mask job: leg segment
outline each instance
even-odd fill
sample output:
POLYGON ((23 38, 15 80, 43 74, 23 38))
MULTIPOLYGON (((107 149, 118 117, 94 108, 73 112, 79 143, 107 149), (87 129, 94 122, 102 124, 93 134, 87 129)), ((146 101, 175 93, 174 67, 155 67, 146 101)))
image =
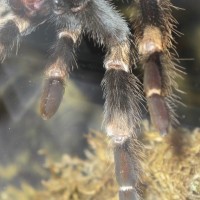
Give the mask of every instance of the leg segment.
POLYGON ((1 6, 4 8, 0 10, 0 59, 1 61, 5 59, 5 58, 10 52, 13 48, 18 42, 19 40, 20 34, 26 30, 29 26, 30 25, 28 21, 20 18, 19 16, 15 15, 14 14, 7 3, 5 1, 4 3, 0 3, 0 7, 1 6))
POLYGON ((87 9, 83 9, 81 12, 80 19, 85 28, 85 32, 89 33, 93 37, 94 41, 106 46, 107 50, 106 58, 104 62, 106 70, 105 76, 102 82, 102 87, 103 85, 105 99, 104 124, 107 134, 111 138, 114 156, 116 176, 119 187, 119 200, 138 200, 139 197, 136 189, 139 177, 140 168, 138 150, 141 146, 138 144, 136 135, 139 127, 140 119, 139 101, 141 100, 140 90, 138 85, 138 81, 134 75, 130 73, 131 69, 130 52, 130 43, 128 38, 130 33, 125 21, 121 17, 111 6, 107 1, 98 0, 88 1, 87 9))
MULTIPOLYGON (((116 177, 120 187, 119 192, 119 199, 122 200, 134 200, 139 199, 139 195, 138 195, 136 190, 137 184, 139 177, 139 172, 137 160, 138 158, 133 149, 132 142, 133 144, 137 144, 135 140, 134 142, 132 137, 118 137, 113 141, 114 145, 114 153, 115 167, 116 177)), ((138 150, 138 145, 133 146, 138 150)))
POLYGON ((138 9, 141 11, 137 19, 136 24, 136 43, 139 51, 140 59, 144 69, 144 89, 151 118, 154 125, 162 135, 165 135, 168 131, 171 122, 174 117, 174 112, 170 105, 169 99, 172 100, 172 96, 173 90, 177 88, 175 80, 177 76, 175 65, 172 60, 174 59, 170 51, 175 49, 172 43, 173 38, 172 36, 172 32, 175 26, 175 21, 171 15, 171 5, 169 0, 164 0, 160 1, 156 0, 137 0, 138 9))
POLYGON ((20 34, 19 27, 11 20, 9 21, 8 21, 0 31, 0 61, 3 61, 6 57, 10 53, 13 48, 17 46, 16 44, 18 44, 20 34))
POLYGON ((141 152, 141 145, 138 143, 136 135, 139 127, 140 115, 138 105, 138 101, 142 99, 140 99, 139 91, 137 85, 138 85, 137 81, 133 75, 126 71, 119 69, 115 69, 120 66, 112 64, 116 61, 109 65, 102 83, 104 88, 105 98, 104 125, 106 129, 107 134, 111 139, 114 155, 116 177, 119 185, 119 199, 122 200, 138 200, 139 196, 136 189, 139 179, 139 175, 141 170, 140 166, 141 152))
POLYGON ((43 92, 41 100, 40 109, 41 114, 44 119, 48 119, 53 116, 59 107, 60 103, 61 103, 64 92, 65 84, 65 80, 66 78, 69 74, 69 70, 73 65, 74 61, 74 48, 80 34, 80 30, 74 30, 74 31, 66 29, 64 29, 59 32, 58 37, 57 43, 55 47, 55 50, 48 63, 46 73, 45 71, 46 80, 45 80, 43 92))
POLYGON ((48 8, 47 10, 48 4, 44 2, 46 1, 40 0, 31 1, 37 3, 38 5, 37 9, 35 8, 30 9, 30 4, 26 3, 29 1, 15 0, 7 0, 9 1, 4 1, 0 2, 0 7, 1 5, 0 12, 0 61, 3 61, 8 54, 9 56, 9 54, 14 47, 15 47, 17 51, 17 46, 19 43, 20 37, 24 35, 28 34, 37 26, 44 21, 44 19, 49 13, 48 8))

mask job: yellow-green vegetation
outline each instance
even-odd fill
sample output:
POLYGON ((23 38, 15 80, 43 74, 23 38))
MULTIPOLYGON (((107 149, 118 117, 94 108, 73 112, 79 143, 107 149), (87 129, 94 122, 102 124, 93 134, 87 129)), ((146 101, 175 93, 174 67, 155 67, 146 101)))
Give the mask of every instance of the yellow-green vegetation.
MULTIPOLYGON (((44 150, 39 152, 46 156, 46 162, 45 166, 51 175, 49 179, 42 182, 43 188, 39 191, 34 189, 27 184, 23 183, 20 189, 9 187, 0 195, 0 200, 87 200, 117 200, 118 196, 117 192, 118 188, 115 179, 111 153, 108 148, 109 145, 105 135, 94 131, 87 136, 90 148, 89 150, 86 150, 86 159, 82 159, 75 157, 71 157, 68 155, 63 155, 60 162, 54 162, 44 150)), ((185 130, 179 130, 173 131, 166 137, 160 137, 159 134, 152 130, 146 131, 144 127, 144 134, 141 138, 141 142, 144 144, 145 150, 144 149, 145 157, 142 164, 144 174, 143 172, 141 177, 142 183, 140 188, 143 199, 148 200, 187 200, 200 200, 200 129, 196 129, 192 132, 185 130)))
POLYGON ((143 178, 143 182, 145 186, 143 192, 145 200, 156 200, 160 199, 165 200, 195 200, 200 199, 200 133, 200 129, 196 128, 192 133, 187 130, 175 130, 165 138, 160 137, 157 133, 151 132, 146 132, 142 139, 145 146, 145 154, 146 158, 143 164, 143 168, 144 172, 146 172, 143 178))

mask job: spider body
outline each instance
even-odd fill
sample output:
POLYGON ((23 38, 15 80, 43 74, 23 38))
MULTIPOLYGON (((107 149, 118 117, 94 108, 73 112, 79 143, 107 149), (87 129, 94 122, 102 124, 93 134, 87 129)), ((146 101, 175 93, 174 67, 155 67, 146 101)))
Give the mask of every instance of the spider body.
MULTIPOLYGON (((141 118, 139 105, 143 97, 138 79, 131 72, 133 61, 133 55, 131 47, 130 31, 126 22, 108 0, 10 0, 2 3, 5 9, 10 10, 11 15, 6 14, 1 16, 0 21, 0 58, 2 62, 18 42, 21 36, 28 34, 44 21, 48 20, 56 26, 57 32, 57 39, 54 45, 53 52, 47 63, 47 68, 45 72, 45 81, 40 106, 41 114, 44 119, 48 119, 53 116, 59 107, 64 93, 66 81, 69 75, 69 71, 74 66, 75 51, 83 34, 87 34, 97 43, 105 47, 106 51, 104 66, 106 70, 102 83, 105 99, 104 126, 108 135, 111 139, 114 156, 116 177, 119 185, 119 200, 135 200, 139 199, 137 188, 140 172, 140 152, 141 146, 137 140, 137 135, 139 130, 141 118)), ((136 44, 144 70, 144 89, 152 121, 161 134, 167 134, 170 124, 170 116, 171 108, 166 99, 172 96, 173 86, 170 84, 175 77, 175 73, 169 71, 174 68, 168 49, 172 48, 171 39, 171 31, 173 28, 170 12, 170 2, 167 0, 162 1, 152 0, 137 0, 138 9, 141 11, 136 24, 137 29, 136 34, 136 44), (167 65, 166 70, 164 65, 167 65)))

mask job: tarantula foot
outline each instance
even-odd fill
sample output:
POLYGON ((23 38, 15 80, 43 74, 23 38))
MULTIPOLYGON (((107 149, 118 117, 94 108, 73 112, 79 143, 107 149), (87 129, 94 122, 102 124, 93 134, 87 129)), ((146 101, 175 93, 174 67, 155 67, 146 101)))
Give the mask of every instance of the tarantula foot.
POLYGON ((55 114, 59 107, 63 97, 64 91, 65 86, 64 88, 65 83, 64 83, 63 79, 56 77, 52 78, 50 78, 45 80, 43 94, 41 99, 40 110, 41 115, 44 120, 46 120, 50 118, 55 114))
POLYGON ((147 99, 148 107, 149 107, 149 111, 151 115, 151 119, 153 123, 156 128, 160 133, 163 136, 167 134, 168 133, 169 125, 169 114, 168 109, 165 102, 164 98, 162 96, 155 94, 153 95, 147 99))
POLYGON ((165 135, 168 133, 168 129, 170 122, 170 118, 169 109, 166 102, 165 98, 162 93, 162 79, 161 74, 159 70, 161 68, 159 56, 159 53, 153 53, 149 58, 144 65, 144 90, 146 95, 148 107, 151 118, 151 120, 153 124, 160 133, 161 135, 165 135))

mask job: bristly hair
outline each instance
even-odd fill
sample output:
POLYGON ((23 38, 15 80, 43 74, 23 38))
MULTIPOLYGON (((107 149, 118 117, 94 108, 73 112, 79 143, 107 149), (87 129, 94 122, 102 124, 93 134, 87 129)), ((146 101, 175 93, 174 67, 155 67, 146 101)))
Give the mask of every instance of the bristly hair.
POLYGON ((136 5, 138 12, 136 19, 131 19, 135 21, 134 24, 135 29, 136 41, 138 44, 138 40, 142 37, 145 27, 149 25, 154 26, 159 28, 162 34, 163 40, 163 49, 169 50, 174 49, 175 52, 175 49, 173 43, 174 37, 173 39, 172 33, 173 31, 176 35, 180 35, 180 33, 176 30, 176 26, 178 23, 171 13, 172 12, 171 8, 174 7, 171 3, 170 0, 164 0, 160 1, 156 0, 145 0, 151 2, 151 7, 149 6, 150 8, 145 7, 145 12, 147 8, 150 11, 154 10, 153 11, 150 16, 145 13, 143 9, 144 9, 141 2, 144 1, 144 0, 136 0, 136 5))
MULTIPOLYGON (((163 1, 155 0, 136 0, 136 5, 138 12, 136 19, 131 19, 132 21, 134 20, 133 26, 135 30, 135 38, 136 46, 139 46, 141 41, 142 41, 144 32, 146 27, 150 29, 156 28, 155 29, 161 39, 160 49, 157 51, 159 54, 159 68, 161 79, 161 96, 165 97, 167 106, 170 111, 170 118, 172 119, 172 123, 177 121, 174 112, 175 107, 173 102, 178 102, 178 98, 173 94, 174 90, 178 91, 178 84, 176 83, 177 79, 181 77, 180 73, 182 69, 179 65, 178 56, 174 44, 175 43, 173 34, 180 36, 180 32, 176 31, 176 26, 178 22, 176 20, 172 15, 172 7, 174 7, 169 0, 161 0, 163 1)), ((149 54, 145 55, 139 54, 141 64, 144 64, 149 57, 149 54)))
MULTIPOLYGON (((138 136, 140 131, 141 115, 140 104, 143 100, 143 96, 141 94, 141 86, 138 79, 132 74, 123 70, 110 69, 106 71, 102 84, 104 91, 105 104, 104 113, 104 126, 107 130, 107 134, 112 138, 111 146, 114 152, 115 162, 116 177, 118 182, 120 186, 132 185, 135 191, 136 192, 131 193, 136 199, 140 200, 140 188, 138 188, 138 184, 141 182, 140 177, 142 170, 141 163, 144 159, 143 146, 138 140, 138 136), (114 138, 124 138, 123 142, 116 142, 114 138), (129 171, 129 175, 127 178, 127 169, 129 171), (110 135, 109 128, 113 129, 112 130, 110 135), (123 170, 125 164, 126 170, 123 170)), ((123 192, 119 193, 123 196, 124 194, 123 192)))
MULTIPOLYGON (((176 26, 178 22, 176 20, 172 15, 171 13, 171 9, 173 6, 170 1, 171 0, 164 0, 160 1, 154 0, 146 0, 148 1, 157 2, 157 4, 153 5, 152 4, 155 13, 156 14, 152 13, 152 17, 148 18, 149 17, 145 18, 145 13, 143 16, 142 6, 139 5, 139 2, 137 5, 139 12, 134 24, 135 30, 135 37, 136 45, 138 46, 144 32, 145 26, 153 26, 157 27, 160 31, 162 36, 162 50, 160 58, 161 67, 162 67, 161 71, 162 81, 162 92, 164 96, 167 95, 171 94, 172 90, 172 87, 177 90, 177 84, 175 80, 179 75, 178 75, 176 67, 178 67, 178 59, 176 58, 178 55, 175 49, 174 42, 174 38, 172 34, 173 33, 177 34, 175 35, 180 35, 180 33, 176 30, 176 26)), ((143 63, 146 58, 141 58, 143 63)), ((137 0, 138 3, 139 0, 137 0)))
POLYGON ((138 128, 141 121, 141 111, 139 105, 143 98, 141 94, 141 88, 138 80, 133 74, 120 70, 111 69, 111 70, 106 71, 102 84, 104 91, 104 98, 106 99, 105 104, 104 121, 103 123, 105 127, 113 123, 118 126, 120 130, 128 131, 130 135, 130 133, 135 133, 136 129, 138 128))

